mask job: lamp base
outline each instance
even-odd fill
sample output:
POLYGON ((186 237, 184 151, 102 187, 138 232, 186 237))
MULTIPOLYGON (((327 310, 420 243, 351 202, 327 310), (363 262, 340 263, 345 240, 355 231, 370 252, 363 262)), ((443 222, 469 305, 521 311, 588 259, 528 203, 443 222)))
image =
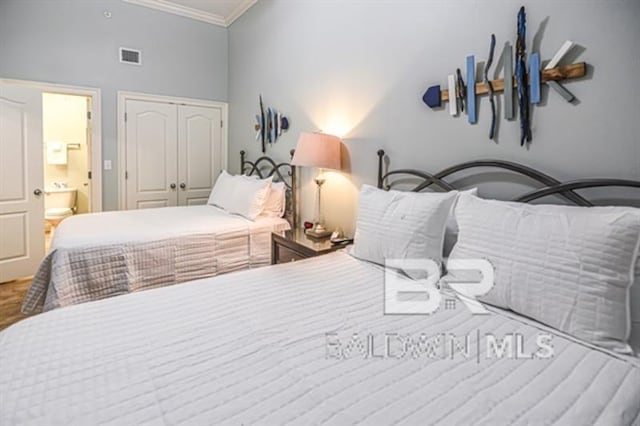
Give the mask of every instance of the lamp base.
POLYGON ((325 229, 321 229, 319 230, 315 228, 312 228, 305 230, 305 234, 310 237, 312 238, 319 239, 325 239, 329 237, 332 233, 331 231, 325 229))

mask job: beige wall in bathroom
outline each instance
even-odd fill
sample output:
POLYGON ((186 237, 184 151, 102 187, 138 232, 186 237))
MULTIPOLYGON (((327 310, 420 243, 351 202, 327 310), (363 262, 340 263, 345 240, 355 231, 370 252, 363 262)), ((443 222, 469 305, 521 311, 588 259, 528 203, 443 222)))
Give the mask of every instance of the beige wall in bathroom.
POLYGON ((77 188, 77 213, 88 213, 89 190, 87 177, 88 165, 87 127, 87 98, 83 96, 66 95, 49 93, 43 93, 43 126, 45 170, 45 187, 49 187, 55 182, 64 182, 70 187, 77 188), (69 144, 80 144, 80 149, 68 149, 68 165, 49 165, 47 161, 46 141, 59 141, 69 144))

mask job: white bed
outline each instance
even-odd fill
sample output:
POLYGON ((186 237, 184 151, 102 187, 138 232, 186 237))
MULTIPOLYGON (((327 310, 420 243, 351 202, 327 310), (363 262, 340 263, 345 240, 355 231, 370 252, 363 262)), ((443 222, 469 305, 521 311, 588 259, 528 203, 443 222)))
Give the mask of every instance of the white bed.
POLYGON ((75 216, 63 221, 55 232, 50 251, 39 267, 22 307, 23 313, 32 313, 155 287, 207 277, 242 269, 264 266, 270 264, 270 237, 272 232, 281 232, 290 228, 289 223, 283 218, 260 217, 252 221, 210 205, 109 212, 75 216))
POLYGON ((380 267, 340 252, 291 264, 261 268, 54 310, 23 321, 0 333, 0 424, 47 425, 92 424, 120 425, 125 424, 372 424, 499 424, 636 425, 640 423, 640 366, 637 359, 592 347, 525 318, 493 309, 490 315, 472 315, 458 303, 457 309, 444 309, 431 316, 383 315, 383 273, 380 267), (386 334, 435 336, 440 333, 471 336, 473 348, 489 332, 499 337, 519 332, 528 344, 541 333, 552 333, 554 356, 546 359, 499 359, 486 357, 483 349, 469 357, 429 358, 425 356, 378 359, 357 354, 340 360, 326 354, 327 332, 346 343, 353 334, 374 335, 378 347, 386 334))

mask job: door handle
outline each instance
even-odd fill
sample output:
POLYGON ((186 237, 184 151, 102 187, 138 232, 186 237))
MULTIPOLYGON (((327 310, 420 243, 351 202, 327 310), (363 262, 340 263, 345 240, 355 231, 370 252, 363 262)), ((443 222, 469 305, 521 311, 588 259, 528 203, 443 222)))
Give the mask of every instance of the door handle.
POLYGON ((170 186, 171 189, 176 189, 176 185, 175 183, 171 183, 170 186))
POLYGON ((33 192, 33 193, 35 196, 39 196, 42 195, 42 191, 39 189, 35 189, 33 192))
POLYGON ((178 186, 180 186, 180 188, 184 190, 186 188, 186 184, 184 183, 182 183, 178 186))

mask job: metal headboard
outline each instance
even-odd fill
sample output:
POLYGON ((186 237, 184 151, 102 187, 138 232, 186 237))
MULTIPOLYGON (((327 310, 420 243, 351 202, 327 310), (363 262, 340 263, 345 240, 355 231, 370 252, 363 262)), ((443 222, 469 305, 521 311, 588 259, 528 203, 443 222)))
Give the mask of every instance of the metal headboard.
MULTIPOLYGON (((296 229, 298 216, 297 211, 297 184, 296 167, 288 163, 284 162, 278 163, 268 156, 264 156, 260 157, 254 161, 249 161, 245 159, 246 151, 240 150, 241 166, 241 173, 251 176, 255 174, 262 179, 273 176, 274 181, 279 181, 284 183, 286 188, 286 197, 285 218, 291 225, 293 229, 296 229)), ((292 159, 295 151, 295 150, 291 149, 290 154, 292 159)))
POLYGON ((378 150, 378 188, 385 189, 390 189, 392 184, 388 183, 388 178, 395 175, 407 175, 423 180, 410 191, 418 192, 434 185, 445 191, 456 190, 454 186, 443 179, 455 173, 472 168, 487 167, 505 169, 522 175, 532 179, 544 185, 542 188, 531 191, 512 200, 519 202, 530 202, 551 195, 557 195, 579 206, 593 206, 593 203, 573 191, 581 189, 601 187, 625 187, 640 188, 640 181, 621 179, 580 179, 562 183, 556 179, 535 169, 517 163, 501 160, 482 160, 466 162, 449 167, 435 174, 413 169, 399 169, 384 173, 383 164, 385 154, 384 150, 378 150))

